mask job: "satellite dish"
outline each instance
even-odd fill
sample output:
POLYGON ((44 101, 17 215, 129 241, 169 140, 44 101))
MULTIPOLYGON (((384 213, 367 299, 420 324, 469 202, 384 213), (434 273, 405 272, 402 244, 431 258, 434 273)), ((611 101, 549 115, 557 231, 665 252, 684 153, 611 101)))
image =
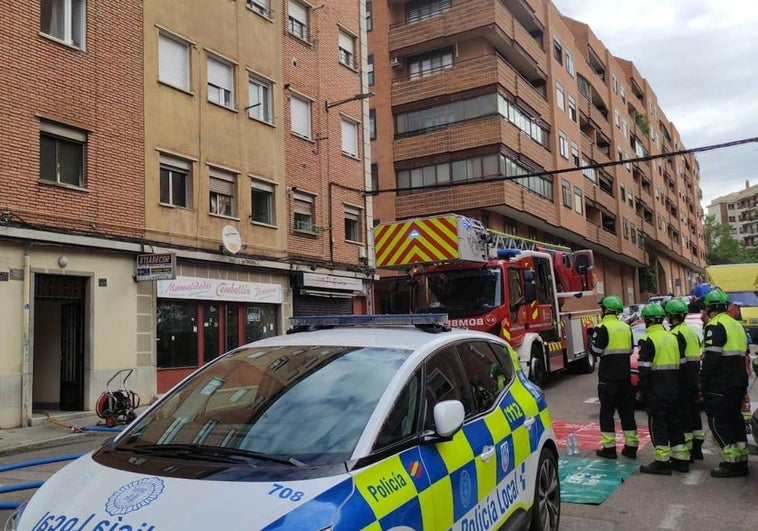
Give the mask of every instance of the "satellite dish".
POLYGON ((233 255, 238 253, 242 247, 242 242, 240 234, 236 228, 230 225, 225 225, 222 230, 222 246, 225 251, 233 255))

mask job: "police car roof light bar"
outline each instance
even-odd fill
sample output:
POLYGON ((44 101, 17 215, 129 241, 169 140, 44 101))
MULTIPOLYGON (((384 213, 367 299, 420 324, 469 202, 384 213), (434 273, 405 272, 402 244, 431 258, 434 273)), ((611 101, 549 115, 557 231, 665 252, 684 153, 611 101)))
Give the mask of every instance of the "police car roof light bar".
POLYGON ((313 316, 301 316, 289 317, 293 327, 299 327, 303 326, 308 327, 321 327, 366 325, 375 326, 401 326, 405 325, 426 326, 432 325, 443 326, 447 322, 448 318, 447 314, 383 314, 379 315, 335 315, 313 316))

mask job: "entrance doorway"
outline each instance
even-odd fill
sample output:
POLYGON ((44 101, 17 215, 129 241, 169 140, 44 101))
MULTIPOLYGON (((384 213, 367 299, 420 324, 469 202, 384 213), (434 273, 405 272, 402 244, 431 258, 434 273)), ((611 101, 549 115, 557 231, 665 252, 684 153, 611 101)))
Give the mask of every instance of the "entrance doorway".
POLYGON ((82 411, 84 407, 85 324, 85 306, 87 279, 82 277, 36 274, 34 289, 34 338, 33 369, 33 407, 37 409, 55 409, 65 411, 82 411))

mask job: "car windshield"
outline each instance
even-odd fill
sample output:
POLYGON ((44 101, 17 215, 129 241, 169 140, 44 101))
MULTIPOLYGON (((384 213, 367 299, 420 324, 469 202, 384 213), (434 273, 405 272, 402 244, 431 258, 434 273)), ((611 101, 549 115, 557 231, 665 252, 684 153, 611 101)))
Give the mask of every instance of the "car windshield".
POLYGON ((290 459, 313 465, 338 463, 349 459, 368 420, 391 379, 412 351, 398 348, 326 346, 252 346, 232 352, 201 370, 166 396, 163 401, 117 442, 120 448, 154 448, 164 445, 210 448, 230 448, 290 459))
POLYGON ((430 312, 446 312, 450 318, 457 318, 481 314, 502 305, 502 286, 501 273, 498 268, 473 268, 453 271, 440 271, 425 273, 419 276, 413 287, 413 311, 419 313, 430 312))
POLYGON ((729 292, 728 294, 730 301, 740 306, 758 306, 758 292, 750 291, 743 292, 729 292))

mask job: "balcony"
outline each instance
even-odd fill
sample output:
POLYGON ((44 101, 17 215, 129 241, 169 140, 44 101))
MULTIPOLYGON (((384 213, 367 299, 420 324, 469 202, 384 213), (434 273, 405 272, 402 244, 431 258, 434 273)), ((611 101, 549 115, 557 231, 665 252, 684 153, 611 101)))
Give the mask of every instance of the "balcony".
POLYGON ((467 0, 454 3, 451 8, 442 12, 437 16, 415 22, 402 21, 391 25, 389 35, 389 48, 391 55, 397 55, 406 57, 426 50, 451 44, 468 37, 485 37, 502 54, 533 82, 536 78, 546 79, 547 61, 544 50, 504 5, 500 0, 467 0), (539 74, 535 76, 535 68, 539 70, 539 74))
POLYGON ((585 200, 593 202, 596 205, 600 205, 609 212, 614 213, 618 211, 618 207, 616 203, 616 199, 604 191, 587 179, 584 179, 584 192, 585 200))

